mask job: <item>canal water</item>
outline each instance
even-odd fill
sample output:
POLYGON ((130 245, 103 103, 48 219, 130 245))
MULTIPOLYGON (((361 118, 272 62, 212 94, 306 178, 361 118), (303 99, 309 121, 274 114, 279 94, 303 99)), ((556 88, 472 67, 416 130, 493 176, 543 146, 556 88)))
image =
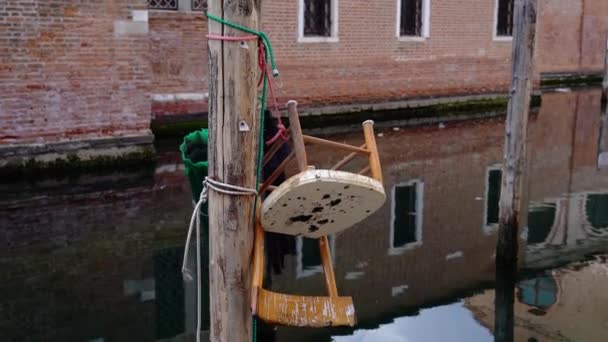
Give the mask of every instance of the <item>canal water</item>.
MULTIPOLYGON (((183 283, 180 272, 186 231, 193 204, 175 142, 159 144, 159 160, 156 167, 135 172, 6 183, 0 185, 0 341, 192 341, 196 325, 196 289, 192 283, 183 283)), ((368 220, 329 238, 340 295, 353 296, 358 320, 357 327, 319 330, 258 325, 258 341, 325 341, 348 342, 387 341, 492 341, 494 320, 494 263, 504 127, 504 116, 413 127, 377 124, 376 130, 387 197, 385 205, 368 220)), ((608 165, 603 165, 608 141, 601 135, 600 92, 596 89, 544 93, 541 108, 532 112, 529 125, 526 228, 520 234, 520 278, 515 288, 515 335, 517 341, 605 341, 608 335, 608 165)), ((270 261, 267 268, 267 287, 284 293, 321 295, 325 292, 318 249, 314 240, 276 236, 266 241, 270 261)), ((311 161, 322 168, 341 158, 323 149, 310 149, 311 161)), ((326 137, 353 144, 362 144, 362 132, 356 131, 326 137)), ((203 296, 203 324, 208 331, 207 296, 203 296)))

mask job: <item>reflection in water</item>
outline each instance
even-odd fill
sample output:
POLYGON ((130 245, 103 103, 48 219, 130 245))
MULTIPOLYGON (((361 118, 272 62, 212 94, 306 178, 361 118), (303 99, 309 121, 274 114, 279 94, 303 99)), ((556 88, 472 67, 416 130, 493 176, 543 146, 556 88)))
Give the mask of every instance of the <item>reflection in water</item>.
POLYGON ((555 204, 549 203, 543 203, 542 205, 529 208, 528 223, 528 236, 527 241, 528 245, 533 245, 543 243, 548 239, 554 225, 556 217, 556 208, 555 204))
POLYGON ((591 194, 587 196, 586 205, 586 213, 587 219, 592 228, 596 233, 600 234, 604 231, 608 232, 607 227, 608 229, 608 210, 605 209, 608 208, 608 194, 591 194))
MULTIPOLYGON (((562 268, 543 272, 529 279, 521 280, 517 287, 517 299, 514 306, 515 316, 515 341, 605 341, 608 327, 604 323, 608 321, 608 294, 605 290, 608 286, 608 258, 605 254, 588 261, 576 262, 562 268)), ((494 312, 492 300, 494 290, 487 290, 480 294, 465 299, 466 307, 475 313, 475 317, 482 325, 492 328, 494 312)))
MULTIPOLYGON (((123 181, 114 185, 111 175, 95 180, 87 179, 88 184, 46 182, 37 186, 2 185, 0 212, 0 294, 0 330, 5 341, 170 341, 192 339, 196 322, 196 283, 182 283, 180 271, 181 253, 192 206, 190 194, 177 152, 162 153, 158 166, 143 176, 115 176, 123 181)), ((339 291, 354 298, 359 324, 355 330, 322 330, 260 327, 267 335, 259 341, 326 341, 331 340, 362 341, 395 335, 417 341, 442 332, 432 328, 456 322, 467 328, 449 335, 465 341, 489 340, 493 321, 493 291, 471 296, 470 291, 488 287, 494 277, 495 224, 500 174, 496 167, 502 160, 503 118, 492 119, 403 129, 377 128, 388 203, 365 222, 330 238, 339 291), (417 317, 406 316, 423 306, 417 317)), ((597 168, 598 114, 599 92, 593 90, 560 94, 544 94, 541 111, 531 116, 528 230, 521 235, 521 267, 528 270, 555 269, 593 253, 608 251, 608 173, 597 168)), ((608 334, 604 326, 607 304, 601 291, 608 283, 599 261, 576 271, 537 276, 517 286, 516 333, 526 342, 542 326, 544 336, 576 336, 578 341, 594 341, 595 334, 608 334), (586 320, 587 333, 561 329, 562 318, 575 312, 563 309, 562 302, 573 307, 589 305, 597 311, 586 320), (555 279, 556 295, 549 295, 552 283, 544 278, 555 279)), ((325 290, 316 245, 306 239, 267 239, 272 277, 269 287, 283 293, 324 294, 325 290)), ((333 165, 339 157, 314 147, 309 153, 314 164, 333 165)), ((360 132, 330 138, 356 144, 360 137, 360 132)), ((203 296, 203 307, 208 306, 208 296, 203 296)), ((208 312, 203 319, 208 327, 208 312)))
POLYGON ((552 276, 544 276, 536 278, 524 280, 519 283, 517 289, 519 302, 543 310, 542 312, 554 305, 557 299, 557 284, 555 280, 552 276))
POLYGON ((464 304, 463 300, 456 303, 421 310, 419 314, 413 317, 400 317, 390 323, 381 325, 377 329, 365 330, 358 330, 351 336, 334 336, 331 341, 340 342, 373 342, 377 341, 390 342, 431 341, 493 341, 492 333, 478 322, 471 311, 464 304))

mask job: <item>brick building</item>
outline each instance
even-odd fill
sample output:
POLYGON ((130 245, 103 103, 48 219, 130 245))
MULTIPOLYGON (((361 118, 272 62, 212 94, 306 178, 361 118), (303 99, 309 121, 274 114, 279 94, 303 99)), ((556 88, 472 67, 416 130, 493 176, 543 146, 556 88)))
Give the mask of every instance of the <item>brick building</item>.
MULTIPOLYGON (((102 2, 55 0, 4 0, 0 6, 0 155, 5 163, 34 155, 53 160, 59 152, 88 157, 95 154, 142 149, 152 141, 150 122, 161 117, 206 113, 207 69, 205 0, 107 0, 102 2)), ((451 0, 295 0, 289 1, 267 0, 263 2, 262 27, 271 37, 282 77, 281 101, 292 97, 308 108, 332 106, 334 112, 352 110, 353 105, 386 103, 428 96, 447 96, 504 92, 508 83, 511 48, 512 0, 483 0, 466 2, 451 0)), ((592 73, 601 70, 604 50, 603 38, 608 29, 608 2, 601 0, 539 0, 537 46, 535 80, 546 74, 592 73)))

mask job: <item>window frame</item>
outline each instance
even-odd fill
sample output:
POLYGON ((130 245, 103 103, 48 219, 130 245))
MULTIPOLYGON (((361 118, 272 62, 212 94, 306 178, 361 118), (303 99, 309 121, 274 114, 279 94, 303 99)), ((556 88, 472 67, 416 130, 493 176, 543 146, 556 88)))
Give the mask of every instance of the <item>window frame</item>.
POLYGON ((525 231, 526 235, 524 236, 526 241, 526 247, 535 248, 541 248, 545 246, 551 242, 555 237, 559 229, 560 219, 560 215, 563 210, 562 203, 560 200, 554 200, 548 199, 544 201, 539 203, 529 203, 527 225, 526 223, 525 231), (529 216, 537 209, 543 208, 549 206, 554 206, 555 210, 554 219, 549 232, 547 236, 543 242, 531 244, 528 241, 529 236, 530 232, 530 223, 529 216))
POLYGON ((421 36, 401 36, 401 12, 402 0, 396 0, 396 28, 395 33, 398 41, 407 42, 421 42, 425 41, 430 37, 431 15, 431 0, 422 0, 422 19, 421 36))
POLYGON ((332 43, 339 42, 338 32, 339 20, 339 4, 338 0, 331 0, 331 34, 329 37, 319 36, 304 36, 304 0, 298 0, 298 19, 297 24, 298 34, 297 43, 332 43))
MULTIPOLYGON (((303 236, 297 236, 296 241, 296 258, 297 262, 296 271, 296 279, 300 279, 302 278, 309 277, 315 274, 322 273, 323 271, 323 266, 321 265, 315 266, 310 268, 304 269, 302 260, 303 256, 302 252, 303 244, 303 236)), ((329 234, 328 238, 332 261, 332 264, 334 264, 335 252, 335 234, 329 234)), ((318 244, 318 238, 313 240, 317 240, 318 244)))
MULTIPOLYGON (((498 42, 512 42, 513 38, 513 31, 511 36, 499 36, 497 32, 498 30, 498 17, 499 1, 501 0, 494 0, 494 18, 492 31, 493 33, 493 41, 498 42)), ((513 27, 515 24, 515 22, 513 22, 513 27)), ((515 20, 515 18, 512 19, 515 20)))
POLYGON ((193 0, 176 0, 177 7, 174 9, 170 9, 154 8, 146 7, 146 10, 150 11, 159 12, 164 12, 177 13, 182 12, 191 13, 189 12, 196 13, 205 13, 205 11, 203 10, 194 9, 194 7, 193 0))
MULTIPOLYGON (((502 177, 503 175, 502 164, 495 164, 486 168, 484 183, 485 185, 483 201, 484 205, 483 212, 483 223, 482 221, 483 230, 486 234, 490 234, 496 232, 498 228, 498 222, 489 224, 486 223, 488 218, 488 205, 490 185, 490 178, 489 176, 491 171, 495 171, 497 170, 501 172, 501 180, 499 185, 502 191, 502 177)), ((499 218, 500 216, 500 203, 499 205, 499 218)), ((499 203, 500 201, 500 195, 499 197, 499 203)))
POLYGON ((176 12, 180 10, 180 0, 175 0, 176 7, 174 8, 158 8, 150 7, 148 3, 148 1, 146 1, 146 8, 147 10, 156 11, 161 11, 176 12))
POLYGON ((422 246, 423 242, 423 231, 424 197, 424 181, 417 179, 416 179, 400 183, 394 185, 391 191, 391 219, 389 235, 389 246, 388 255, 399 255, 406 251, 422 246), (411 186, 416 185, 416 229, 415 233, 416 237, 416 241, 407 243, 401 246, 395 247, 394 244, 395 223, 396 197, 396 189, 399 187, 411 186))

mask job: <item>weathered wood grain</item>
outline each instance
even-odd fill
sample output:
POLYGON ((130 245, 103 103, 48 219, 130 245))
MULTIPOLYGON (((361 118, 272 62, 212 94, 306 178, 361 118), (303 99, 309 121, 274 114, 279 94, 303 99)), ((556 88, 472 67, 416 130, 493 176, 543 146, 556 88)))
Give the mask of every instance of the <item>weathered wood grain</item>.
MULTIPOLYGON (((257 64, 257 41, 234 42, 209 40, 209 177, 219 181, 248 188, 255 188, 258 135, 260 120, 257 81, 260 73, 257 64), (239 122, 245 122, 249 131, 239 131, 239 122)), ((209 196, 210 262, 209 269, 210 289, 211 341, 218 342, 252 341, 252 319, 250 309, 251 260, 253 239, 252 213, 254 196, 232 196, 210 191, 209 196)), ((209 2, 209 12, 225 19, 257 30, 259 24, 260 0, 216 0, 209 2)), ((244 33, 209 20, 209 33, 231 36, 242 36, 244 33)))

